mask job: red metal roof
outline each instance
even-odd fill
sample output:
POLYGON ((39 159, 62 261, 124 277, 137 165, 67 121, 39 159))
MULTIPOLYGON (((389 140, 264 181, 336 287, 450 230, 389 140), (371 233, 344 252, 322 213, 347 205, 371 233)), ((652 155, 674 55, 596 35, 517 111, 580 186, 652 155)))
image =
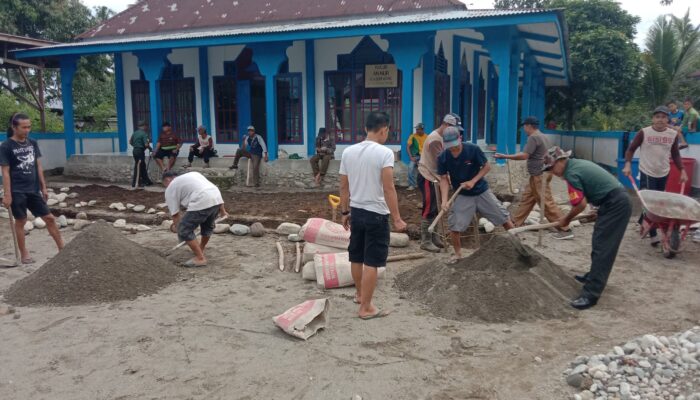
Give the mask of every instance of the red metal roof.
POLYGON ((173 31, 192 30, 215 27, 231 27, 288 21, 302 21, 343 17, 378 15, 384 14, 388 16, 399 13, 423 12, 427 10, 466 10, 465 5, 457 0, 145 0, 118 14, 104 23, 78 36, 78 39, 87 39, 173 31))

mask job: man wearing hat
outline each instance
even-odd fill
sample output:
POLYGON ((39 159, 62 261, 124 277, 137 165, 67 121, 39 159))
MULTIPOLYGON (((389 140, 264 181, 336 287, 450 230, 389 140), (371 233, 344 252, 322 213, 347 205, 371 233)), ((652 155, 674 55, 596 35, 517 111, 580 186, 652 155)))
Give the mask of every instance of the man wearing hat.
POLYGON ((424 123, 418 123, 415 127, 415 132, 409 136, 407 143, 408 154, 411 160, 408 169, 408 190, 415 190, 417 183, 417 168, 424 143, 427 137, 424 130, 424 123))
POLYGON ((140 187, 153 185, 150 179, 146 168, 145 153, 146 148, 147 150, 152 151, 148 134, 147 135, 148 124, 143 121, 139 121, 137 129, 130 138, 129 143, 133 148, 132 154, 135 162, 132 180, 132 187, 140 187))
POLYGON ((253 175, 253 179, 255 187, 260 187, 260 176, 259 178, 261 158, 266 162, 268 161, 268 154, 266 144, 263 138, 256 134, 254 126, 248 126, 247 130, 247 134, 242 143, 241 147, 236 151, 233 164, 229 169, 238 169, 238 164, 241 157, 247 157, 252 161, 253 175))
POLYGON ((442 196, 442 209, 447 212, 449 187, 451 182, 453 190, 459 190, 459 194, 454 201, 448 217, 448 224, 455 253, 448 263, 454 264, 462 258, 460 234, 470 226, 476 211, 496 225, 502 225, 506 230, 514 227, 507 210, 490 190, 487 182, 484 178, 491 168, 486 157, 480 147, 471 143, 462 143, 460 132, 457 127, 451 126, 444 129, 443 140, 445 150, 438 156, 437 165, 442 196))
POLYGON ((208 168, 210 167, 209 163, 210 157, 214 155, 213 138, 207 134, 206 128, 201 124, 197 129, 198 133, 197 142, 189 147, 188 163, 185 165, 185 169, 191 167, 193 161, 195 156, 203 158, 205 164, 204 168, 208 168))
MULTIPOLYGON (((679 148, 680 144, 680 133, 669 126, 669 116, 670 110, 664 106, 655 108, 652 120, 652 125, 641 129, 635 136, 625 154, 625 165, 623 169, 623 174, 631 177, 631 161, 635 153, 639 148, 639 168, 640 188, 659 191, 665 191, 668 176, 670 172, 670 164, 668 160, 672 159, 674 163, 681 173, 680 178, 681 183, 687 182, 688 178, 683 166, 679 148)), ((655 247, 659 244, 660 240, 655 229, 651 229, 649 233, 651 240, 651 245, 655 247)), ((643 213, 639 220, 640 225, 644 222, 643 213)))
POLYGON ((440 180, 437 168, 437 161, 438 157, 443 150, 443 133, 445 129, 451 126, 456 127, 459 131, 463 131, 459 117, 455 114, 451 113, 445 116, 441 125, 426 138, 422 150, 418 168, 419 173, 417 181, 419 190, 421 191, 422 199, 421 244, 420 248, 430 252, 439 252, 444 245, 437 234, 430 234, 429 227, 438 214, 438 205, 440 202, 436 188, 440 180))
POLYGON ((572 210, 559 221, 560 228, 569 226, 574 217, 583 211, 589 202, 598 208, 592 239, 591 266, 589 272, 581 276, 576 276, 576 280, 584 284, 580 296, 570 303, 572 307, 583 310, 595 306, 605 287, 630 218, 632 208, 629 196, 618 180, 604 169, 591 161, 579 159, 570 159, 571 151, 566 152, 555 146, 550 149, 544 159, 544 170, 564 179, 567 183, 572 210))
POLYGON ((325 127, 320 127, 315 142, 316 154, 310 158, 310 162, 315 181, 317 185, 320 185, 325 176, 330 162, 334 157, 336 146, 333 136, 328 133, 325 127))
MULTIPOLYGON (((553 198, 550 185, 552 174, 545 174, 542 170, 544 157, 549 147, 545 136, 539 129, 539 120, 533 116, 529 116, 523 121, 522 125, 528 137, 527 143, 521 152, 511 155, 497 153, 493 156, 497 159, 526 160, 527 169, 530 176, 528 183, 524 191, 518 208, 513 217, 513 222, 517 227, 523 224, 535 205, 541 203, 541 196, 544 195, 544 206, 543 215, 550 221, 554 222, 560 220, 562 216, 561 212, 553 198), (545 190, 542 194, 542 179, 546 179, 545 190)), ((552 237, 556 239, 569 239, 574 237, 571 229, 561 230, 552 237)))

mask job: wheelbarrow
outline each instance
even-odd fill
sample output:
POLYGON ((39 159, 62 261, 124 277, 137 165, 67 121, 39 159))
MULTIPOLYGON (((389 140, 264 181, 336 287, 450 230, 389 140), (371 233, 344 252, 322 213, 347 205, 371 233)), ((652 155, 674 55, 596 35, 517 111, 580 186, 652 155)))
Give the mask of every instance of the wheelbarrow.
POLYGON ((659 191, 645 190, 639 190, 634 179, 630 176, 630 180, 634 189, 642 204, 644 215, 640 231, 641 238, 647 237, 651 229, 656 229, 661 232, 661 241, 664 257, 673 258, 681 249, 681 244, 688 234, 690 225, 700 222, 700 203, 689 197, 682 194, 659 191))

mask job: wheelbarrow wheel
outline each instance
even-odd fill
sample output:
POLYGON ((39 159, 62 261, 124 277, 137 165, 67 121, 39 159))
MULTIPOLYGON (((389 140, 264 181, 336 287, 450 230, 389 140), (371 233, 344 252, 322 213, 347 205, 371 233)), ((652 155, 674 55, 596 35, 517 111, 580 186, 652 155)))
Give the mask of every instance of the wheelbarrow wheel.
POLYGON ((675 254, 679 250, 680 246, 680 231, 678 227, 675 227, 672 231, 669 242, 670 251, 675 254))

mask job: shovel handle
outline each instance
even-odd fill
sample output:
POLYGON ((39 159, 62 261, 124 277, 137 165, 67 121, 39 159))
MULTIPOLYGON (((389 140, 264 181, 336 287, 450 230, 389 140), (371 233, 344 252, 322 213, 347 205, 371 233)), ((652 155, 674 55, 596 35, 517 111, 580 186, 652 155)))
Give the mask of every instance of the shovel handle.
MULTIPOLYGON (((433 233, 434 229, 437 224, 441 219, 446 210, 442 209, 441 209, 437 216, 433 221, 427 230, 431 233, 433 233)), ((452 204, 463 187, 460 186, 449 199, 447 204, 447 208, 451 207, 452 204)))
MULTIPOLYGON (((526 226, 523 226, 511 229, 507 231, 510 234, 515 234, 527 231, 538 230, 550 228, 558 226, 560 224, 557 222, 552 222, 544 224, 538 224, 526 226)), ((588 218, 595 216, 595 213, 589 213, 587 214, 581 214, 573 218, 572 221, 588 218)))

